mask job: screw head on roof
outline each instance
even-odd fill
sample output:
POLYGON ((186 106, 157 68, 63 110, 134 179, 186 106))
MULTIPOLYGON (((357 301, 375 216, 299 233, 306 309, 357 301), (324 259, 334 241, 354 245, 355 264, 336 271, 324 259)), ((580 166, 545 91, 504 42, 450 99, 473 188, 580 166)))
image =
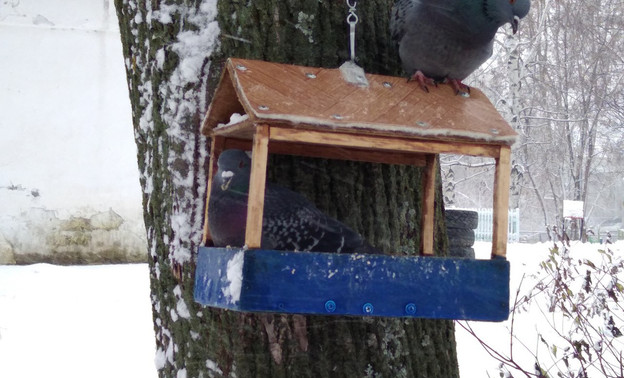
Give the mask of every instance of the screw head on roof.
POLYGON ((266 111, 269 110, 269 107, 265 105, 260 105, 259 104, 258 109, 262 111, 266 111))
POLYGON ((491 128, 490 131, 492 134, 497 135, 499 134, 499 130, 495 128, 491 128))
POLYGON ((331 117, 337 120, 340 120, 344 118, 342 115, 338 114, 333 114, 331 117))
POLYGON ((421 127, 426 128, 430 126, 427 122, 421 121, 417 121, 416 124, 417 125, 421 127))

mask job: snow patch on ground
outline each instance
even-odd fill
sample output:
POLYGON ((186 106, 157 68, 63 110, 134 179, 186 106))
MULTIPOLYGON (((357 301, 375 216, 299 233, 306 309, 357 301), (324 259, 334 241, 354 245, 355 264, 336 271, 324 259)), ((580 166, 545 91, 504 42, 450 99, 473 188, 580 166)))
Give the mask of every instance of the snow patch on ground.
POLYGON ((137 378, 157 377, 154 359, 156 349, 150 298, 149 270, 147 264, 80 266, 58 266, 46 264, 37 264, 26 266, 0 266, 0 377, 13 378, 33 378, 37 377, 56 378, 137 378))

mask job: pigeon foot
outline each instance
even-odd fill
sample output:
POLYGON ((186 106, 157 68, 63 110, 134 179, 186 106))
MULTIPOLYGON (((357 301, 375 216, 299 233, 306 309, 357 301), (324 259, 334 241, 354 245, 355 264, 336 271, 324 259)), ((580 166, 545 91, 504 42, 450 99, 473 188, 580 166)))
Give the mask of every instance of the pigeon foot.
POLYGON ((408 80, 408 82, 412 81, 416 81, 419 85, 422 90, 428 93, 429 93, 428 85, 437 87, 437 84, 435 80, 426 76, 419 70, 417 70, 408 80))
POLYGON ((446 80, 451 86, 455 92, 456 95, 460 95, 464 97, 469 97, 470 95, 470 87, 462 83, 461 80, 447 78, 446 80))

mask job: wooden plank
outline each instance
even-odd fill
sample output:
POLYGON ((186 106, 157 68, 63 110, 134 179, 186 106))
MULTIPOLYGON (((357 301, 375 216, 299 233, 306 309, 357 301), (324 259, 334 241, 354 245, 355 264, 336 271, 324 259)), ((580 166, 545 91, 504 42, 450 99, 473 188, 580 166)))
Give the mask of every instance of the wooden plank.
POLYGON ((467 143, 463 144, 456 142, 446 142, 423 140, 418 140, 403 138, 394 138, 381 136, 357 135, 334 132, 325 132, 310 130, 293 129, 281 127, 272 127, 271 140, 289 142, 295 142, 358 148, 363 148, 381 151, 409 151, 427 153, 451 153, 475 156, 492 157, 497 157, 499 153, 499 146, 488 144, 471 144, 467 143))
POLYGON ((436 155, 432 154, 428 154, 426 157, 426 162, 423 192, 423 204, 421 232, 421 251, 423 255, 433 255, 433 245, 434 239, 433 235, 434 231, 435 195, 436 161, 436 155))
POLYGON ((271 312, 328 315, 407 317, 501 321, 507 319, 509 311, 509 262, 503 259, 481 260, 428 257, 271 251, 201 247, 198 252, 194 291, 195 302, 208 306, 248 312, 271 312), (231 277, 242 277, 232 283, 231 277))
POLYGON ((220 123, 228 123, 231 115, 234 113, 245 114, 245 111, 237 96, 236 92, 234 88, 232 79, 229 73, 228 69, 223 69, 219 84, 212 100, 205 118, 204 118, 201 129, 202 134, 209 136, 210 134, 210 130, 217 126, 220 123))
POLYGON ((269 125, 258 125, 256 129, 253 142, 252 156, 248 202, 248 211, 246 224, 245 245, 249 248, 259 248, 261 244, 263 214, 266 179, 266 172, 268 153, 269 129, 269 125))
POLYGON ((206 198, 204 218, 203 233, 202 238, 201 245, 205 246, 208 241, 213 239, 211 238, 208 219, 209 209, 209 202, 212 184, 213 177, 218 169, 217 164, 218 158, 220 154, 223 150, 224 142, 224 138, 222 137, 216 136, 212 138, 211 145, 209 165, 209 169, 206 192, 206 198))
MULTIPOLYGON (((240 100, 248 115, 254 113, 257 117, 270 114, 304 114, 311 115, 319 113, 319 107, 330 106, 339 99, 321 89, 305 85, 309 80, 300 66, 277 64, 265 64, 266 62, 249 60, 231 59, 228 67, 240 100), (246 69, 238 69, 238 67, 243 65, 246 69)), ((316 72, 319 68, 305 67, 316 72)))
POLYGON ((252 69, 242 72, 238 72, 239 76, 245 75, 245 80, 241 81, 241 86, 249 95, 250 100, 255 102, 256 98, 266 100, 272 110, 268 111, 279 113, 281 109, 291 109, 292 105, 296 106, 303 105, 311 112, 322 110, 342 101, 344 96, 358 89, 342 80, 333 80, 335 75, 328 74, 326 69, 314 67, 307 67, 284 64, 273 64, 265 65, 263 61, 258 66, 254 60, 252 69), (276 93, 283 98, 275 97, 276 93), (249 79, 249 87, 245 81, 249 79), (287 101, 281 101, 284 97, 287 101))
MULTIPOLYGON (((336 147, 321 145, 313 145, 302 143, 298 143, 278 142, 272 141, 269 145, 269 153, 332 159, 357 161, 390 164, 396 164, 418 166, 425 166, 425 155, 421 153, 401 152, 394 152, 390 154, 379 151, 375 151, 343 147, 336 147)), ((234 138, 226 138, 226 149, 232 149, 251 150, 253 143, 249 140, 234 138)))
POLYGON ((493 213, 494 222, 493 225, 492 250, 492 257, 505 257, 507 244, 508 232, 508 210, 510 183, 510 170, 511 172, 510 162, 511 148, 507 146, 501 146, 500 151, 500 155, 496 162, 494 182, 493 213))
POLYGON ((315 144, 275 142, 271 141, 269 148, 270 153, 323 158, 332 159, 391 164, 397 164, 419 166, 425 166, 425 154, 417 153, 401 152, 397 151, 390 154, 379 151, 342 147, 338 147, 315 144))
POLYGON ((223 149, 238 149, 247 151, 251 151, 253 147, 253 140, 244 139, 236 138, 231 138, 227 137, 229 138, 225 138, 225 148, 223 149))
MULTIPOLYGON (((326 109, 322 109, 322 113, 318 114, 318 117, 333 120, 336 114, 342 116, 341 120, 345 122, 350 121, 372 123, 381 125, 388 124, 396 124, 395 120, 396 116, 390 112, 396 105, 410 98, 418 102, 419 94, 413 93, 417 90, 422 91, 419 86, 409 85, 404 85, 407 79, 400 77, 393 77, 373 75, 366 75, 369 80, 369 87, 365 89, 353 86, 338 78, 334 75, 330 78, 327 74, 328 81, 335 81, 354 89, 351 93, 346 93, 332 106, 326 109)), ((415 119, 411 119, 406 125, 413 125, 415 119)))
POLYGON ((213 129, 209 135, 220 135, 220 136, 232 138, 232 137, 253 140, 255 125, 252 119, 246 120, 246 121, 213 129))

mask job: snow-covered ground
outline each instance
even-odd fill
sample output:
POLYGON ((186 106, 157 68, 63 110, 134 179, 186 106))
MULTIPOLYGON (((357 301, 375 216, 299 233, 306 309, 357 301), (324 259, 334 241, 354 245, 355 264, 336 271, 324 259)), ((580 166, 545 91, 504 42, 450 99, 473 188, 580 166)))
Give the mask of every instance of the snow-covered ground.
MULTIPOLYGON (((155 347, 150 304, 148 268, 146 264, 60 267, 44 264, 26 266, 0 266, 0 377, 20 378, 125 377, 153 377, 157 376, 154 364, 155 347)), ((498 377, 498 363, 487 354, 473 337, 457 325, 458 355, 462 377, 498 377)), ((531 281, 530 275, 538 271, 538 264, 547 258, 551 243, 537 244, 510 244, 508 254, 511 265, 511 291, 513 301, 515 290, 522 276, 526 275, 523 287, 529 288, 531 281)), ((531 311, 520 314, 516 319, 515 330, 522 343, 532 350, 538 349, 538 353, 547 361, 550 351, 538 341, 537 332, 544 332, 544 315, 533 306, 531 311)), ((469 323, 480 337, 503 354, 509 355, 509 321, 500 323, 469 323)), ((573 243, 570 253, 590 259, 595 258, 600 245, 573 243)), ((533 358, 521 345, 520 341, 515 341, 514 358, 530 369, 533 365, 533 358)), ((488 258, 490 244, 478 242, 475 247, 478 258, 488 258)), ((624 250, 624 242, 619 242, 610 247, 618 257, 624 250)))
POLYGON ((46 264, 37 264, 26 266, 0 266, 0 377, 7 378, 140 378, 157 376, 154 363, 155 345, 149 290, 149 274, 147 264, 84 266, 58 266, 46 264))

